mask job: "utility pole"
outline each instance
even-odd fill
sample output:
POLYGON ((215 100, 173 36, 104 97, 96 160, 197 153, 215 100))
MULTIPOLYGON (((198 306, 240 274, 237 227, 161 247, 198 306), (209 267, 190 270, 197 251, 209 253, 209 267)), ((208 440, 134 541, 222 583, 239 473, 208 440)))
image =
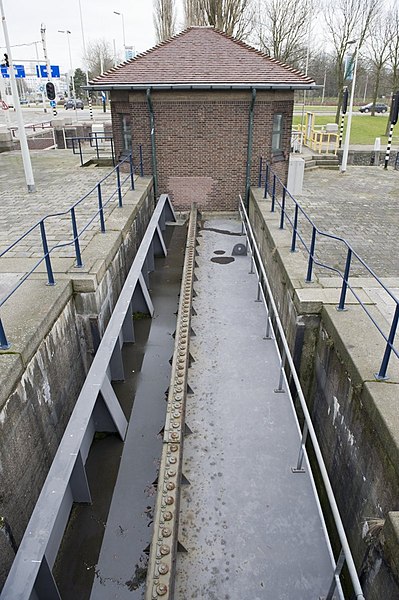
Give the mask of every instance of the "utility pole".
POLYGON ((11 52, 11 48, 3 5, 3 0, 0 0, 0 6, 2 23, 9 64, 9 72, 14 105, 16 112, 21 150, 26 181, 28 192, 34 192, 36 191, 33 173, 29 151, 26 133, 17 88, 13 63, 11 52))
MULTIPOLYGON (((51 82, 51 68, 49 58, 47 53, 46 40, 46 28, 44 24, 42 22, 41 27, 41 34, 43 49, 44 57, 46 65, 47 75, 47 79, 50 84, 51 82)), ((57 111, 55 106, 52 107, 53 112, 53 116, 56 117, 57 115, 57 111)))
MULTIPOLYGON (((1 73, 0 76, 0 92, 2 101, 5 102, 6 96, 6 86, 1 73)), ((8 109, 3 109, 3 111, 5 115, 5 119, 7 127, 11 127, 11 122, 9 113, 9 109, 7 108, 8 109)), ((5 106, 5 105, 6 104, 2 105, 5 106)))

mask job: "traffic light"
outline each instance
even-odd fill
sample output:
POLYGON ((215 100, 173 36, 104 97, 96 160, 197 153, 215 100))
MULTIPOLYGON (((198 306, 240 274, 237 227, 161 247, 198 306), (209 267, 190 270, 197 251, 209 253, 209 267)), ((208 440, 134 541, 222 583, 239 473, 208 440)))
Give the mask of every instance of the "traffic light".
POLYGON ((47 82, 46 85, 46 94, 48 99, 50 100, 54 100, 56 96, 54 84, 51 82, 47 82))
POLYGON ((9 67, 9 61, 8 54, 6 53, 4 53, 4 65, 7 67, 9 67))

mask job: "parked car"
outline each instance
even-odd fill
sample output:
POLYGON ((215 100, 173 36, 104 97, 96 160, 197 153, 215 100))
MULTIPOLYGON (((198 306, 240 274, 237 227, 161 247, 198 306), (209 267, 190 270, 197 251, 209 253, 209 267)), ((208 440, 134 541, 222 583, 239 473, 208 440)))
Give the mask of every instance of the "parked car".
POLYGON ((78 99, 70 98, 65 101, 64 106, 65 109, 79 109, 83 110, 84 108, 84 104, 82 100, 78 99))
MULTIPOLYGON (((375 106, 375 112, 379 113, 383 113, 387 112, 388 108, 387 104, 381 103, 376 103, 375 106)), ((373 103, 370 103, 360 107, 359 110, 360 112, 365 113, 371 112, 373 108, 373 103)))

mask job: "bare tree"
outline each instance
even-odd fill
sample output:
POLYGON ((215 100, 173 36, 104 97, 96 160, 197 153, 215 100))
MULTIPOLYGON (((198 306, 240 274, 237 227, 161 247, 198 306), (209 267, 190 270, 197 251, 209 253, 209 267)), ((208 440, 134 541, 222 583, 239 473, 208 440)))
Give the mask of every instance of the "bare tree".
POLYGON ((188 25, 210 25, 222 31, 239 39, 247 37, 252 15, 251 10, 255 0, 185 0, 184 6, 185 12, 185 20, 188 25))
POLYGON ((338 0, 328 0, 325 11, 325 17, 327 32, 333 44, 335 53, 336 65, 336 75, 338 94, 338 102, 336 116, 336 122, 339 122, 340 111, 342 103, 342 92, 345 79, 344 68, 345 58, 352 44, 355 40, 359 49, 362 45, 377 14, 380 12, 382 4, 381 0, 338 0))
POLYGON ((111 69, 114 65, 114 58, 111 46, 106 39, 102 38, 102 39, 93 40, 88 45, 86 49, 86 54, 84 58, 84 61, 87 66, 91 78, 94 78, 111 69))
POLYGON ((184 0, 184 14, 185 26, 188 27, 195 25, 198 26, 203 26, 208 24, 206 16, 199 0, 184 0))
POLYGON ((388 61, 390 53, 390 49, 389 24, 387 14, 380 13, 373 22, 370 28, 370 34, 366 41, 366 46, 373 69, 374 78, 373 93, 373 107, 371 113, 374 117, 375 113, 375 108, 374 106, 377 101, 380 85, 381 75, 388 61))
POLYGON ((259 0, 256 19, 254 24, 256 33, 257 43, 261 50, 280 61, 298 65, 307 53, 307 39, 309 22, 313 12, 312 0, 259 0))
POLYGON ((153 5, 153 17, 157 40, 158 43, 170 38, 174 35, 176 24, 176 13, 174 0, 154 0, 153 5))

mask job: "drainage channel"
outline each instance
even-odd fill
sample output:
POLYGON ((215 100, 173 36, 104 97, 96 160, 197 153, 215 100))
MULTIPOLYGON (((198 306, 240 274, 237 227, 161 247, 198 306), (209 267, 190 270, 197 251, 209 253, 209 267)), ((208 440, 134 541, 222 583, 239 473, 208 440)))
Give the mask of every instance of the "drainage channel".
POLYGON ((156 479, 161 454, 162 438, 161 430, 165 421, 165 393, 169 384, 171 366, 169 360, 173 352, 177 308, 183 264, 187 227, 174 224, 167 227, 164 236, 168 251, 167 258, 156 258, 156 267, 150 276, 151 297, 154 307, 153 319, 141 313, 135 313, 135 343, 123 346, 125 381, 112 384, 129 423, 128 430, 124 444, 117 435, 98 434, 92 446, 86 467, 93 501, 91 505, 76 504, 73 509, 54 569, 54 574, 63 600, 82 600, 106 598, 143 598, 156 490, 156 479))

